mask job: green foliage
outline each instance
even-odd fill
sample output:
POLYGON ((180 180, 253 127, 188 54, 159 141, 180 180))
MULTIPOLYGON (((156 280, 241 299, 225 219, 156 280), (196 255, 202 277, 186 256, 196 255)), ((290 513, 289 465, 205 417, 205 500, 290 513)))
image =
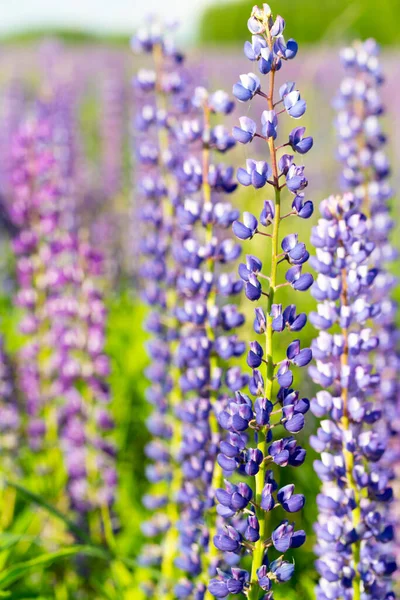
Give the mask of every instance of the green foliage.
MULTIPOLYGON (((381 0, 378 5, 374 0, 326 0, 319 2, 312 0, 281 0, 277 2, 269 2, 274 13, 290 16, 290 27, 288 27, 288 36, 293 37, 301 44, 311 44, 319 42, 334 43, 358 37, 362 38, 375 37, 380 44, 387 45, 400 43, 400 31, 397 25, 397 19, 400 7, 400 0, 381 0)), ((199 38, 201 43, 214 45, 223 44, 243 43, 249 36, 246 24, 252 8, 252 3, 240 1, 215 4, 206 9, 201 20, 199 30, 199 38)))

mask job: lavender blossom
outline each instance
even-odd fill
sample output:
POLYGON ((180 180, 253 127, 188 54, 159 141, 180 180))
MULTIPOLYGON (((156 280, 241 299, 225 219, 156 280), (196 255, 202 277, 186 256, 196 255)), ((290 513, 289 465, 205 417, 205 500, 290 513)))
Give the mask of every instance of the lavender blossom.
POLYGON ((387 520, 385 505, 392 499, 390 476, 380 465, 388 442, 381 432, 382 409, 379 403, 374 402, 374 396, 380 385, 380 377, 371 364, 370 356, 380 343, 371 326, 382 309, 374 294, 380 271, 369 263, 376 246, 370 239, 370 223, 360 209, 360 200, 348 193, 341 197, 331 197, 321 203, 321 218, 312 233, 311 241, 317 249, 317 254, 312 263, 319 275, 311 291, 318 302, 318 312, 310 314, 310 321, 321 331, 311 347, 317 364, 310 367, 309 372, 313 380, 322 388, 311 402, 311 408, 316 416, 323 417, 316 436, 311 437, 311 444, 321 457, 313 464, 323 483, 322 490, 317 499, 319 514, 316 526, 318 558, 316 564, 320 577, 317 592, 317 600, 327 600, 333 597, 353 599, 392 599, 390 578, 397 565, 385 546, 393 539, 393 527, 387 520))
POLYGON ((281 112, 297 119, 305 113, 306 105, 292 81, 280 87, 280 100, 275 99, 275 74, 285 60, 293 58, 298 50, 295 40, 284 41, 283 32, 285 23, 280 15, 273 19, 269 6, 264 4, 262 9, 254 7, 247 26, 253 35, 252 42, 245 45, 245 56, 257 63, 262 74, 269 74, 269 88, 264 92, 258 77, 252 73, 240 77, 240 83, 234 86, 234 94, 242 102, 259 95, 266 106, 261 116, 260 134, 256 123, 240 118, 240 128, 233 131, 236 141, 248 144, 256 136, 265 140, 269 151, 269 162, 248 159, 246 169, 240 168, 237 175, 241 185, 272 189, 275 201, 267 200, 261 208, 259 217, 248 213, 234 223, 233 229, 239 239, 248 239, 261 235, 271 240, 271 270, 269 275, 263 273, 262 260, 249 254, 239 270, 247 298, 253 302, 265 301, 265 306, 259 305, 255 308, 254 331, 265 337, 265 348, 256 340, 250 343, 247 361, 252 370, 249 386, 250 395, 237 390, 234 398, 230 398, 218 416, 219 423, 229 433, 221 443, 218 461, 226 476, 236 472, 246 479, 225 482, 225 486, 217 490, 218 512, 227 522, 214 538, 215 547, 236 557, 246 554, 251 555, 251 571, 235 568, 218 572, 218 577, 210 581, 208 589, 214 597, 223 598, 243 592, 250 600, 272 599, 274 585, 288 581, 294 572, 294 565, 283 558, 286 550, 300 547, 305 541, 305 531, 295 529, 288 515, 302 510, 306 499, 291 484, 279 487, 277 467, 300 466, 305 460, 305 451, 292 437, 303 428, 310 402, 293 389, 293 367, 305 367, 311 360, 311 349, 301 347, 298 338, 289 343, 284 360, 278 360, 279 333, 287 329, 297 332, 305 326, 307 318, 303 313, 298 314, 294 304, 285 307, 277 303, 280 288, 290 286, 296 291, 305 291, 312 285, 313 277, 303 270, 309 256, 305 246, 294 233, 281 238, 280 230, 282 219, 293 216, 308 218, 312 213, 312 202, 304 200, 304 190, 307 184, 303 166, 295 165, 293 155, 285 154, 278 155, 279 149, 289 145, 302 155, 312 147, 312 140, 304 137, 304 130, 297 128, 290 134, 289 141, 278 148, 275 142, 278 136, 281 112), (274 510, 284 513, 281 523, 274 529, 268 529, 269 513, 274 510), (286 189, 293 198, 287 214, 282 214, 282 192, 286 189), (279 283, 281 267, 288 264, 284 283, 279 283), (290 435, 280 437, 272 433, 282 428, 290 435), (281 555, 274 560, 271 555, 274 548, 281 555), (277 108, 280 103, 285 107, 280 112, 277 108))

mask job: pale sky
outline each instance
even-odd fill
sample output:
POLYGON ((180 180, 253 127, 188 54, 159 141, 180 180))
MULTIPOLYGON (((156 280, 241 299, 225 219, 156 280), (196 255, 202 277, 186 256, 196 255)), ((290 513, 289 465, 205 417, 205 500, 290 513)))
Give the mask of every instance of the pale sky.
POLYGON ((148 13, 158 14, 162 18, 171 18, 179 20, 181 33, 186 38, 195 28, 196 20, 204 7, 214 0, 141 0, 0 0, 0 35, 21 31, 31 28, 76 27, 93 31, 130 33, 139 25, 148 13))

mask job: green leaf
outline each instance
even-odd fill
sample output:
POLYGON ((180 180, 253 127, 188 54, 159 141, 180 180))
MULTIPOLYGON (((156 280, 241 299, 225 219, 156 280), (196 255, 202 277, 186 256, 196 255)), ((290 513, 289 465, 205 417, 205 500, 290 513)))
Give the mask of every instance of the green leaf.
POLYGON ((25 576, 28 572, 37 567, 45 567, 50 565, 60 559, 65 558, 79 554, 82 554, 106 560, 108 561, 109 557, 108 553, 103 551, 99 548, 91 546, 75 545, 53 552, 43 554, 36 558, 26 561, 17 564, 4 570, 0 575, 0 588, 3 589, 25 576))
POLYGON ((0 534, 0 552, 8 549, 22 541, 35 542, 37 537, 28 535, 21 534, 4 532, 0 534))

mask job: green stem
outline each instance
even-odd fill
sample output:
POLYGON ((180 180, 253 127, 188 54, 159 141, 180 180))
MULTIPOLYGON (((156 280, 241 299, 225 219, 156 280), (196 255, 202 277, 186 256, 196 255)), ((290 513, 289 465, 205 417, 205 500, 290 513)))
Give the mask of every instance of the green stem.
MULTIPOLYGON (((273 347, 273 333, 271 311, 277 287, 277 274, 279 247, 279 231, 281 219, 281 192, 279 184, 279 173, 277 161, 277 151, 274 140, 271 136, 267 140, 271 161, 275 199, 275 212, 271 242, 271 259, 270 282, 266 311, 265 352, 266 366, 265 397, 273 402, 273 389, 275 369, 273 347)), ((248 600, 258 600, 261 590, 258 583, 257 570, 262 566, 265 552, 264 542, 269 538, 267 531, 269 513, 259 508, 261 503, 263 489, 265 484, 265 477, 268 463, 264 460, 255 478, 255 491, 256 513, 259 523, 259 540, 255 543, 252 560, 250 583, 248 594, 248 600)), ((259 437, 257 447, 265 458, 267 455, 267 440, 268 425, 259 431, 259 437)), ((270 110, 274 110, 274 96, 275 72, 273 68, 270 72, 269 92, 266 98, 270 110)), ((273 43, 269 29, 268 23, 266 23, 266 40, 271 51, 273 43)))
MULTIPOLYGON (((168 492, 169 499, 166 510, 166 515, 169 522, 169 528, 164 539, 162 557, 160 586, 164 587, 160 592, 160 597, 166 600, 174 600, 173 585, 175 577, 175 568, 174 561, 177 553, 178 541, 179 537, 176 525, 179 519, 179 511, 176 502, 176 497, 181 487, 182 481, 181 469, 179 465, 173 465, 173 477, 168 492)), ((171 441, 170 450, 172 461, 177 455, 181 446, 182 434, 180 422, 176 420, 173 427, 173 436, 171 441)), ((171 399, 172 408, 181 402, 180 394, 175 394, 171 399)))
MULTIPOLYGON (((279 239, 280 209, 280 191, 277 186, 275 189, 275 215, 272 240, 271 259, 271 274, 269 295, 267 305, 266 320, 265 343, 265 355, 267 360, 265 390, 265 394, 268 399, 272 400, 274 376, 273 341, 272 317, 270 315, 274 298, 276 286, 278 245, 279 239)), ((265 551, 264 546, 264 542, 269 536, 267 533, 267 528, 269 513, 257 507, 256 511, 260 528, 259 532, 260 536, 259 540, 255 543, 254 548, 251 573, 250 587, 248 595, 249 600, 258 600, 260 589, 258 584, 257 571, 262 565, 265 551)), ((255 500, 258 507, 261 504, 262 494, 265 482, 265 476, 268 463, 263 461, 255 479, 256 483, 255 500)), ((263 453, 263 457, 267 455, 267 445, 266 440, 267 428, 263 428, 259 433, 260 438, 256 447, 263 453)))
MULTIPOLYGON (((361 521, 360 494, 354 475, 354 455, 343 446, 343 454, 344 458, 347 482, 354 495, 355 507, 352 512, 353 527, 356 528, 361 521)), ((361 581, 358 566, 360 559, 360 542, 359 540, 352 545, 352 556, 355 575, 353 582, 353 600, 360 600, 361 596, 361 581)), ((348 406, 348 387, 343 387, 341 391, 341 395, 343 407, 343 415, 341 421, 342 430, 347 431, 350 429, 350 420, 348 406)), ((349 362, 348 328, 342 328, 342 334, 344 342, 344 348, 341 357, 341 365, 342 369, 347 370, 349 362)), ((345 267, 341 272, 342 285, 341 302, 341 306, 349 306, 347 276, 345 267)))

